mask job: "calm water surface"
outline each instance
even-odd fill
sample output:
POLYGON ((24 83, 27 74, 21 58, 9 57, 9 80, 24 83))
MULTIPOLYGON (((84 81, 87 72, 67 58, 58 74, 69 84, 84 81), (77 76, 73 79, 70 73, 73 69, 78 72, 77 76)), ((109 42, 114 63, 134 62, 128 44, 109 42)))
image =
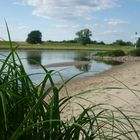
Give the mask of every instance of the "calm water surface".
MULTIPOLYGON (((31 77, 34 81, 39 82, 44 76, 44 72, 38 64, 32 61, 33 60, 38 61, 36 62, 43 64, 41 65, 46 65, 54 63, 70 62, 79 61, 83 61, 87 60, 86 58, 91 56, 92 55, 93 55, 97 52, 91 51, 76 51, 68 50, 70 51, 62 50, 18 50, 18 53, 19 55, 22 59, 22 61, 27 72, 28 73, 43 73, 31 77)), ((52 67, 47 69, 50 70, 60 71, 60 72, 64 79, 67 79, 81 72, 85 72, 85 73, 78 76, 79 77, 92 76, 99 73, 109 69, 113 66, 110 64, 106 64, 102 62, 99 62, 92 60, 89 64, 77 66, 58 67, 52 67)), ((56 82, 60 81, 61 80, 60 76, 56 75, 55 74, 54 78, 56 82)), ((2 50, 1 49, 0 54, 5 55, 7 55, 9 52, 6 50, 2 50)), ((1 55, 0 57, 2 57, 1 55)))

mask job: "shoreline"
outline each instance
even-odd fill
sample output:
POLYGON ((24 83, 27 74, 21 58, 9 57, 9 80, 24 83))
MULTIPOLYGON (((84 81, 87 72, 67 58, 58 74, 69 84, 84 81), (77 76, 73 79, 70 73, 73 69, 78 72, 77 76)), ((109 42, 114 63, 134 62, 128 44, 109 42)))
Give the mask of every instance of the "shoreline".
POLYGON ((65 62, 61 63, 63 62, 59 63, 54 63, 46 65, 44 66, 48 68, 51 67, 59 67, 70 66, 74 66, 85 65, 90 63, 90 61, 75 61, 73 62, 65 62))
MULTIPOLYGON (((80 95, 80 98, 76 98, 71 101, 76 103, 73 104, 75 105, 71 105, 72 107, 73 113, 77 115, 81 110, 81 109, 77 103, 81 104, 85 107, 91 106, 91 102, 95 104, 101 104, 99 103, 110 105, 108 106, 113 106, 118 107, 124 110, 136 111, 140 112, 140 102, 136 96, 136 95, 140 97, 140 91, 139 92, 133 91, 136 93, 135 94, 129 89, 133 89, 140 90, 140 66, 140 62, 136 61, 131 61, 133 62, 126 62, 120 65, 114 66, 111 69, 96 75, 88 77, 75 79, 72 80, 66 85, 69 95, 75 95, 81 92, 82 94, 82 92, 85 94, 80 95)), ((66 111, 64 117, 69 116, 72 112, 66 111)), ((62 96, 66 95, 65 91, 63 89, 62 94, 62 96)))
POLYGON ((129 62, 140 61, 140 57, 128 56, 115 57, 105 56, 101 57, 99 56, 92 56, 91 58, 92 60, 103 61, 112 61, 125 62, 129 62))

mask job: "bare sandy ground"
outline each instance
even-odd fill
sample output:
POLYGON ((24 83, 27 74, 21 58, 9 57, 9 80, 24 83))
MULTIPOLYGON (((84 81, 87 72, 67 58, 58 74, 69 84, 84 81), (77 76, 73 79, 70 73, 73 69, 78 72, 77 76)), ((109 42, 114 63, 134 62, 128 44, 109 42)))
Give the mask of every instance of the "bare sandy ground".
POLYGON ((69 66, 73 66, 74 65, 75 66, 88 64, 90 62, 88 61, 76 61, 72 62, 68 62, 58 63, 49 64, 44 67, 50 68, 48 67, 60 67, 69 66))
POLYGON ((90 59, 99 60, 109 61, 109 60, 123 62, 129 62, 140 61, 140 57, 126 56, 114 57, 106 56, 102 57, 98 56, 94 56, 90 59))
MULTIPOLYGON (((138 91, 131 90, 131 89, 140 90, 140 63, 139 61, 135 62, 131 61, 133 62, 127 62, 121 65, 115 66, 111 69, 98 75, 92 77, 88 77, 81 79, 77 79, 73 80, 67 84, 67 89, 69 94, 72 95, 77 95, 75 94, 82 92, 86 92, 78 97, 81 97, 79 98, 75 98, 71 101, 75 103, 70 106, 73 108, 73 113, 78 115, 80 111, 81 113, 81 108, 79 107, 77 103, 79 103, 86 107, 90 106, 92 102, 96 104, 100 103, 104 103, 109 105, 112 106, 112 105, 118 107, 121 109, 140 112, 140 101, 138 97, 140 98, 140 92, 138 91)), ((71 114, 70 113, 68 108, 65 113, 66 117, 71 114)), ((64 94, 66 94, 64 90, 63 90, 61 95, 64 96, 64 94)))

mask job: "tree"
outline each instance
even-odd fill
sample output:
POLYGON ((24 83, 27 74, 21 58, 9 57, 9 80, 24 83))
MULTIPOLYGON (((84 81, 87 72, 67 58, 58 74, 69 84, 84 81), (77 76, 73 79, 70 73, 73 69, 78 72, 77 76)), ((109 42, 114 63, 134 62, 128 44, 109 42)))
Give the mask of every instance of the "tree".
POLYGON ((35 31, 32 31, 29 33, 27 38, 26 41, 31 44, 37 44, 42 43, 42 33, 39 31, 37 30, 33 30, 35 31))
POLYGON ((83 45, 89 44, 91 40, 90 39, 91 35, 92 37, 92 32, 88 29, 84 29, 79 31, 75 34, 79 37, 75 39, 83 45))
POLYGON ((140 47, 140 37, 139 37, 136 43, 136 47, 140 47))
POLYGON ((117 40, 112 44, 122 46, 132 46, 133 45, 131 41, 130 43, 130 41, 126 42, 122 40, 117 40))
POLYGON ((117 40, 112 44, 123 46, 127 45, 126 44, 123 40, 117 40))

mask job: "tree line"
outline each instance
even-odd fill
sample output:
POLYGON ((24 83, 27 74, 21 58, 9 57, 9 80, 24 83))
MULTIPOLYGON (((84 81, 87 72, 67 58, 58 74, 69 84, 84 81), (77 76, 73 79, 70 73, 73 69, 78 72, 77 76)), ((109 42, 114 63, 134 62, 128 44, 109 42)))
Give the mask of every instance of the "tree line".
MULTIPOLYGON (((95 41, 91 40, 92 33, 89 29, 85 28, 87 29, 83 29, 75 33, 76 36, 77 37, 72 40, 55 41, 50 40, 46 41, 52 43, 79 43, 83 45, 92 44, 106 45, 105 44, 103 41, 98 41, 100 42, 93 40, 95 41)), ((42 33, 38 30, 33 30, 35 31, 31 31, 28 35, 26 41, 27 42, 31 44, 39 44, 43 43, 42 38, 42 33)), ((129 46, 135 45, 135 44, 131 43, 133 42, 127 41, 128 42, 121 40, 117 40, 110 45, 129 46)), ((136 41, 136 46, 139 47, 140 47, 140 38, 138 38, 137 43, 136 41)))

